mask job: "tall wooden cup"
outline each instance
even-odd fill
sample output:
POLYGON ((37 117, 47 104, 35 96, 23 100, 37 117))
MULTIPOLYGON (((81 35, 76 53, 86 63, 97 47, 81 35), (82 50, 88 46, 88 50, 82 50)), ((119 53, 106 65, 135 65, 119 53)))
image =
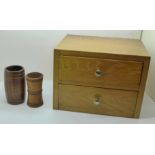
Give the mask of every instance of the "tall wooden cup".
POLYGON ((39 106, 43 105, 42 90, 42 84, 43 78, 43 74, 37 72, 33 72, 28 74, 27 73, 26 77, 28 89, 28 99, 27 104, 31 107, 41 107, 39 106))
POLYGON ((9 66, 5 68, 4 74, 4 78, 5 84, 4 82, 5 87, 5 91, 7 100, 7 102, 13 105, 15 105, 23 103, 25 99, 25 72, 23 67, 21 66, 13 65, 15 66, 9 66))

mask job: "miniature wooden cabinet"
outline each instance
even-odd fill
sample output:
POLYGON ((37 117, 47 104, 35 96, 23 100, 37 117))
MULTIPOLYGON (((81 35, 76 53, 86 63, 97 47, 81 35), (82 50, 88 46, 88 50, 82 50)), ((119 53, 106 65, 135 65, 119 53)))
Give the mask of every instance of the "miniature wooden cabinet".
POLYGON ((79 36, 69 35, 64 38, 64 40, 54 49, 54 96, 53 105, 54 109, 99 114, 117 116, 125 117, 138 118, 140 114, 142 103, 146 82, 150 60, 146 50, 142 42, 138 40, 132 39, 107 38, 97 37, 79 36))

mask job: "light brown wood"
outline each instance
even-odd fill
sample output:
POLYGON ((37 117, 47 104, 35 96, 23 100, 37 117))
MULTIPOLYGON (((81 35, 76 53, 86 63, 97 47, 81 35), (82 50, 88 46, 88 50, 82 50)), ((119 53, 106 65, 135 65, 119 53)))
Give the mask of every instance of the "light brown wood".
POLYGON ((97 53, 104 53, 126 55, 131 55, 144 56, 148 56, 148 54, 143 44, 140 40, 136 39, 131 39, 113 38, 94 37, 88 36, 81 36, 73 35, 69 35, 64 38, 64 39, 55 49, 61 50, 76 51, 90 52, 97 53))
POLYGON ((140 115, 145 88, 150 59, 146 50, 142 42, 138 40, 130 39, 106 38, 97 37, 79 36, 75 36, 69 35, 55 48, 54 67, 54 101, 53 105, 54 109, 60 109, 72 111, 77 111, 91 113, 102 114, 135 118, 138 118, 140 115), (106 104, 101 109, 94 107, 89 103, 93 99, 91 95, 100 93, 102 98, 106 99, 106 104), (98 67, 103 73, 101 77, 95 77, 95 72, 98 67))
POLYGON ((79 85, 91 86, 107 88, 121 89, 132 90, 138 90, 141 78, 141 75, 143 64, 142 62, 130 61, 117 60, 107 59, 103 59, 85 58, 81 57, 65 56, 61 56, 60 58, 59 79, 61 83, 79 85), (102 76, 98 77, 95 75, 98 69, 99 70, 101 71, 101 75, 102 76))
POLYGON ((59 99, 59 108, 63 110, 77 111, 82 112, 92 113, 101 114, 112 115, 116 116, 133 117, 137 96, 137 92, 133 91, 126 91, 107 89, 95 88, 91 87, 87 87, 68 85, 59 85, 60 94, 59 99), (95 103, 97 96, 99 99, 100 104, 96 105, 95 103))
POLYGON ((58 100, 59 98, 59 94, 58 90, 59 84, 58 86, 59 78, 59 58, 60 52, 58 51, 54 51, 54 71, 53 80, 54 78, 53 83, 53 90, 54 88, 53 95, 53 107, 54 109, 58 109, 59 107, 58 108, 59 103, 58 105, 59 102, 58 100))
POLYGON ((101 53, 85 52, 87 51, 83 52, 85 51, 73 51, 63 50, 59 50, 55 49, 55 51, 61 52, 61 55, 66 56, 73 56, 82 57, 97 58, 109 59, 124 60, 138 61, 142 62, 146 60, 146 59, 150 59, 150 57, 148 56, 144 56, 128 55, 123 55, 123 54, 121 55, 117 54, 101 53))
POLYGON ((141 81, 140 85, 139 92, 137 100, 137 103, 135 109, 135 113, 134 117, 137 118, 139 118, 141 110, 143 100, 144 92, 145 90, 147 77, 150 63, 150 59, 146 59, 148 60, 144 61, 144 64, 142 74, 141 81))

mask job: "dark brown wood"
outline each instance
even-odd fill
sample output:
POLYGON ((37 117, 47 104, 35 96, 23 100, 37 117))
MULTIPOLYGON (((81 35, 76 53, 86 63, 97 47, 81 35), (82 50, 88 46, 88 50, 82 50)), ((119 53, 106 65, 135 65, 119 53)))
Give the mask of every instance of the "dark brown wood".
POLYGON ((8 104, 9 103, 13 105, 15 105, 23 103, 25 99, 25 72, 23 67, 21 66, 13 65, 15 66, 10 66, 6 67, 4 73, 5 71, 4 75, 5 85, 5 91, 8 104))
POLYGON ((37 72, 33 72, 28 74, 27 75, 26 77, 28 89, 28 99, 27 104, 31 107, 39 107, 43 105, 42 90, 42 84, 43 78, 43 74, 37 72))

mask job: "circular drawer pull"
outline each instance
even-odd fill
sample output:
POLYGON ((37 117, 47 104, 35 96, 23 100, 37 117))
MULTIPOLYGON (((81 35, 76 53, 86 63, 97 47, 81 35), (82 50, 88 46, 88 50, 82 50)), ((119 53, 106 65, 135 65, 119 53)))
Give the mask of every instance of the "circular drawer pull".
POLYGON ((102 71, 99 69, 97 69, 95 73, 96 78, 97 77, 101 77, 102 75, 102 71))
POLYGON ((95 105, 97 106, 101 104, 99 98, 96 98, 94 102, 95 105))

